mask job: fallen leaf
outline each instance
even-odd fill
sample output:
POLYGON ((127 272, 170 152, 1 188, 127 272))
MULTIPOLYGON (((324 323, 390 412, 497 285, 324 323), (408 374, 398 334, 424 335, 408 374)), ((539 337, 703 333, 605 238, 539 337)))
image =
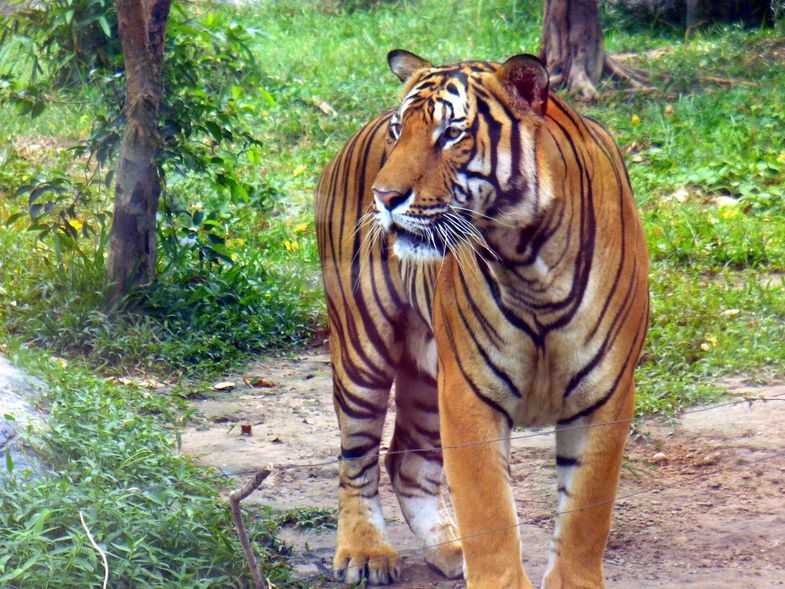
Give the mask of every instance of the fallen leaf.
POLYGON ((263 379, 262 377, 242 377, 246 385, 256 388, 271 388, 277 386, 277 383, 263 379))
POLYGON ((317 98, 312 98, 312 104, 318 108, 322 113, 328 116, 336 116, 337 114, 334 108, 326 102, 317 98))
POLYGON ((221 381, 213 384, 213 390, 219 391, 226 390, 230 390, 236 387, 236 383, 231 381, 221 381))

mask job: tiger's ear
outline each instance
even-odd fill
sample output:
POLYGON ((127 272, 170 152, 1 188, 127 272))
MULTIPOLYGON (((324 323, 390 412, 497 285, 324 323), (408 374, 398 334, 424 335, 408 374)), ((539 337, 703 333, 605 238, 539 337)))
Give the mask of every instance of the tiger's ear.
POLYGON ((508 59, 501 67, 497 75, 502 85, 511 96, 513 103, 520 106, 524 103, 537 114, 541 116, 545 113, 549 89, 549 75, 544 65, 537 57, 527 54, 521 54, 508 59))
POLYGON ((396 49, 388 52, 387 59, 389 66, 392 71, 402 82, 406 82, 416 71, 432 67, 429 62, 410 52, 400 49, 396 49))

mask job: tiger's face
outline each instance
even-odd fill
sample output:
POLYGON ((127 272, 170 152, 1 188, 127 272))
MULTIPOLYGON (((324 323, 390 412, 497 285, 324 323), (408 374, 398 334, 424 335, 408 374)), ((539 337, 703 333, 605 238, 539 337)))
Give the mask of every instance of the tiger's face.
POLYGON ((542 124, 548 92, 547 73, 539 60, 531 56, 518 56, 501 65, 484 62, 469 62, 456 66, 437 68, 407 52, 398 50, 388 56, 391 68, 405 83, 404 99, 389 121, 390 153, 373 184, 375 218, 384 231, 395 236, 393 251, 400 259, 421 262, 439 260, 451 252, 457 255, 464 245, 485 256, 498 257, 498 245, 488 234, 507 225, 534 223, 540 203, 535 147, 536 136, 542 124))

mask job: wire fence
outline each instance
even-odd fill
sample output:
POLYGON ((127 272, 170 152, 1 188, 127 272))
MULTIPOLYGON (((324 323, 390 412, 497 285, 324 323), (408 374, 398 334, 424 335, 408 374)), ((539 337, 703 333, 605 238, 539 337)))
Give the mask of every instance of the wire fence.
MULTIPOLYGON (((562 428, 548 428, 533 432, 521 433, 514 431, 511 436, 497 439, 472 441, 457 445, 415 448, 402 450, 382 450, 377 454, 380 459, 386 456, 405 453, 428 452, 475 445, 500 443, 508 440, 513 441, 553 435, 559 431, 567 431, 578 429, 596 428, 630 422, 636 420, 616 420, 608 422, 573 426, 562 428)), ((490 528, 458 539, 462 540, 496 533, 533 524, 543 518, 551 518, 572 512, 590 509, 609 503, 616 503, 658 491, 662 489, 662 485, 653 484, 648 487, 620 495, 611 500, 586 504, 570 510, 559 511, 552 509, 529 517, 512 526, 490 528)), ((688 410, 681 413, 680 417, 747 404, 751 406, 756 403, 763 403, 785 401, 785 392, 776 395, 764 396, 748 394, 741 399, 688 410)), ((328 460, 275 466, 275 470, 288 471, 303 469, 326 468, 336 466, 343 460, 358 460, 362 458, 338 458, 328 460)), ((785 457, 785 449, 746 460, 749 465, 769 462, 785 457)), ((218 477, 231 478, 238 478, 256 474, 259 471, 243 471, 231 473, 222 471, 218 477)), ((432 544, 416 549, 407 549, 399 550, 399 556, 417 554, 421 549, 438 547, 442 544, 432 544)), ((702 471, 705 478, 721 474, 725 467, 718 466, 712 469, 702 471)), ((366 567, 375 561, 371 560, 361 566, 366 567)))
MULTIPOLYGON (((507 437, 482 440, 470 441, 454 445, 444 445, 396 450, 380 450, 378 454, 379 460, 390 455, 413 453, 425 453, 443 450, 498 443, 508 441, 515 441, 553 435, 560 431, 565 432, 576 430, 599 428, 606 426, 637 422, 641 418, 632 418, 630 419, 618 420, 559 428, 544 428, 537 431, 525 433, 514 433, 507 437)), ((743 405, 751 405, 757 402, 768 402, 785 401, 785 392, 767 397, 746 395, 743 399, 682 411, 679 416, 684 416, 729 407, 743 405)), ((324 468, 337 465, 342 461, 352 461, 365 459, 363 457, 355 458, 337 457, 329 460, 314 462, 275 465, 275 470, 292 470, 312 468, 324 468)), ((248 470, 229 473, 219 468, 221 474, 217 477, 230 478, 254 475, 258 470, 248 470)))

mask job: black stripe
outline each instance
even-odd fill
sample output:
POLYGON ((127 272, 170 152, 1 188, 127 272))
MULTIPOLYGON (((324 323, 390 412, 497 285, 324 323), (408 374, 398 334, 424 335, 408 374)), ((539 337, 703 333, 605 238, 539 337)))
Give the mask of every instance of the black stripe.
POLYGON ((557 467, 577 467, 581 465, 580 459, 558 455, 556 457, 556 463, 557 467))
MULTIPOLYGON (((482 401, 500 414, 505 418, 508 428, 512 428, 513 422, 512 416, 500 405, 495 401, 486 396, 472 379, 468 375, 459 359, 457 359, 457 364, 462 375, 465 381, 475 395, 482 401)), ((445 331, 448 337, 451 349, 458 350, 451 327, 447 323, 445 331)))

